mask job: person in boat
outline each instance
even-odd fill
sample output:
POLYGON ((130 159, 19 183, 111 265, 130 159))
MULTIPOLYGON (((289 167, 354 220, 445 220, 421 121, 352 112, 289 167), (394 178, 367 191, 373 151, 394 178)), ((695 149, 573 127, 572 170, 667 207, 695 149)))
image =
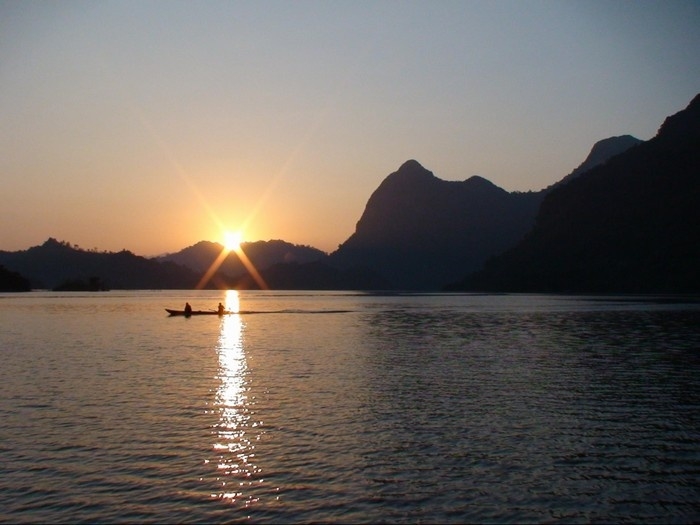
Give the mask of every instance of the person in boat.
POLYGON ((224 313, 224 307, 222 303, 219 303, 217 309, 218 316, 219 315, 223 315, 224 313))
POLYGON ((185 315, 191 315, 192 311, 192 309, 189 303, 187 302, 186 302, 184 310, 185 315))

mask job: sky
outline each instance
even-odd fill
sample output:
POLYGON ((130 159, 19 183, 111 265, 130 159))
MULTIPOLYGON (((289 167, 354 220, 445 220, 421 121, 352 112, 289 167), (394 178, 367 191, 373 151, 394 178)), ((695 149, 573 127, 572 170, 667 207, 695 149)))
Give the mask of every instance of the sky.
POLYGON ((699 1, 371 0, 276 1, 126 0, 108 1, 0 0, 0 250, 24 250, 51 237, 88 249, 115 251, 124 249, 147 256, 177 251, 202 240, 220 241, 225 230, 239 231, 247 241, 278 239, 332 251, 351 235, 372 192, 407 160, 415 159, 442 180, 464 180, 476 174, 509 191, 539 190, 563 178, 583 161, 596 140, 627 133, 648 141, 667 117, 685 108, 700 89, 700 5, 699 1))

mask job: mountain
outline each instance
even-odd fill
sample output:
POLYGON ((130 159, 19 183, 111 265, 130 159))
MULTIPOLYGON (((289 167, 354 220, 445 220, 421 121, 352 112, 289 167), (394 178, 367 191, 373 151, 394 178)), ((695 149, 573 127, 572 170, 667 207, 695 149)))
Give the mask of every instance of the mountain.
POLYGON ((532 232, 514 248, 488 262, 483 270, 471 274, 451 289, 524 292, 578 292, 679 293, 700 291, 700 142, 700 94, 684 110, 667 118, 654 138, 632 148, 549 192, 543 201, 532 232))
POLYGON ((0 251, 0 263, 9 270, 21 273, 30 280, 33 288, 74 288, 82 283, 99 283, 101 288, 126 289, 170 289, 193 288, 199 280, 199 275, 191 270, 169 262, 159 262, 135 255, 125 250, 118 253, 87 251, 72 246, 68 243, 49 238, 43 245, 16 252, 0 251))
POLYGON ((514 246, 532 227, 542 199, 554 188, 572 181, 582 173, 641 143, 639 139, 625 135, 601 140, 595 144, 584 162, 555 185, 537 192, 507 192, 481 177, 473 176, 462 182, 445 181, 438 178, 414 160, 409 160, 384 180, 370 198, 353 234, 330 257, 331 263, 341 268, 353 265, 371 268, 386 280, 391 288, 416 290, 437 289, 464 276, 466 267, 475 272, 490 258, 514 246))
MULTIPOLYGON (((203 241, 172 255, 153 259, 141 257, 125 250, 119 253, 87 251, 50 237, 43 245, 16 252, 0 251, 0 291, 24 291, 31 288, 79 291, 92 291, 111 289, 194 289, 224 248, 219 244, 203 241), (20 270, 26 279, 19 275, 20 270)), ((319 250, 304 246, 297 246, 281 241, 261 241, 242 245, 244 250, 270 289, 362 289, 367 290, 385 288, 385 283, 372 271, 361 268, 338 269, 327 263, 327 255, 319 250)), ((229 256, 213 274, 208 277, 205 288, 258 289, 259 285, 245 268, 237 256, 229 256)))
MULTIPOLYGON (((313 247, 296 245, 280 240, 241 243, 241 249, 257 271, 267 287, 271 289, 287 289, 334 290, 345 289, 368 290, 387 288, 386 283, 374 272, 362 267, 338 268, 329 264, 327 254, 313 247)), ((210 279, 210 286, 221 288, 240 289, 260 289, 260 284, 251 274, 235 252, 230 252, 210 279)), ((179 252, 157 258, 157 260, 177 263, 204 274, 223 252, 223 246, 217 243, 202 241, 179 252)))
POLYGON ((644 142, 630 135, 622 135, 601 140, 595 143, 589 154, 582 164, 580 165, 560 181, 549 187, 548 191, 555 187, 569 182, 583 173, 606 162, 611 158, 630 149, 644 142))
MULTIPOLYGON (((414 160, 409 160, 384 180, 370 197, 353 234, 330 256, 312 247, 295 245, 279 240, 243 243, 243 251, 271 289, 386 289, 437 290, 480 268, 490 258, 516 245, 532 228, 541 203, 546 196, 578 183, 591 172, 613 165, 623 150, 636 151, 643 147, 635 137, 623 136, 599 141, 581 165, 559 183, 538 192, 508 192, 476 175, 460 182, 440 180, 414 160)), ((203 241, 178 252, 149 260, 127 251, 112 253, 81 250, 67 243, 49 239, 43 245, 19 252, 0 252, 0 264, 29 278, 33 287, 74 289, 135 288, 193 288, 224 251, 220 244, 203 241)), ((207 282, 208 287, 245 289, 258 287, 238 255, 230 253, 207 282)))
MULTIPOLYGON (((325 253, 315 248, 291 244, 281 240, 271 240, 269 241, 245 242, 240 245, 243 251, 257 269, 264 269, 276 264, 285 263, 307 263, 317 261, 326 257, 325 253)), ((161 262, 170 261, 201 273, 206 272, 222 252, 224 248, 221 244, 207 241, 202 241, 176 253, 162 256, 155 259, 161 262)), ((234 277, 247 273, 245 266, 235 252, 231 252, 221 264, 219 272, 234 277)))
POLYGON ((342 267, 361 265, 372 268, 385 277, 393 289, 425 289, 436 288, 467 266, 477 268, 487 256, 511 246, 525 233, 534 216, 540 198, 535 194, 511 195, 484 179, 476 176, 461 182, 451 182, 440 180, 416 161, 411 159, 385 179, 371 196, 353 234, 330 257, 332 264, 342 267))
POLYGON ((369 267, 385 278, 396 289, 438 289, 442 285, 463 275, 465 267, 476 269, 490 256, 515 244, 530 228, 542 197, 540 193, 509 193, 481 177, 474 176, 462 182, 445 181, 438 178, 414 160, 409 160, 385 179, 371 196, 353 234, 329 257, 332 263, 342 268, 354 265, 369 267))

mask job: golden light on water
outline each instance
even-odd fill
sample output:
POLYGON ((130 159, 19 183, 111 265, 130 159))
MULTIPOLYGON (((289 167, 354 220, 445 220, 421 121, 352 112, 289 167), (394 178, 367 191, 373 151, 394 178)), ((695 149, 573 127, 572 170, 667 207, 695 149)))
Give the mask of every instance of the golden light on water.
MULTIPOLYGON (((218 379, 219 383, 216 395, 216 407, 218 411, 218 421, 215 427, 215 441, 212 446, 215 455, 221 491, 211 496, 235 502, 239 499, 245 499, 245 503, 249 504, 255 500, 244 493, 245 488, 255 483, 260 470, 253 462, 255 445, 253 441, 259 436, 259 431, 253 436, 252 429, 259 426, 257 422, 251 421, 250 401, 248 395, 248 368, 243 344, 244 324, 241 316, 236 313, 221 317, 220 331, 217 347, 219 363, 218 379), (230 490, 234 485, 237 490, 230 490)), ((239 313, 240 303, 238 292, 234 290, 228 290, 224 302, 226 310, 239 313)))
POLYGON ((237 313, 241 312, 240 311, 240 304, 239 293, 234 290, 228 290, 226 293, 224 305, 226 311, 237 313))

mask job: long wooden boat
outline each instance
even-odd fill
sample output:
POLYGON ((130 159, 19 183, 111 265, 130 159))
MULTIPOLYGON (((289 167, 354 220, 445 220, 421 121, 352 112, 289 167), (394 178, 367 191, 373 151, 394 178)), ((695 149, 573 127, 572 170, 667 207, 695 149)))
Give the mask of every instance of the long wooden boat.
POLYGON ((177 310, 165 308, 166 312, 171 316, 184 316, 189 317, 187 316, 202 315, 224 315, 234 313, 229 311, 225 311, 221 314, 214 310, 201 311, 203 310, 194 310, 188 313, 183 310, 177 310))

